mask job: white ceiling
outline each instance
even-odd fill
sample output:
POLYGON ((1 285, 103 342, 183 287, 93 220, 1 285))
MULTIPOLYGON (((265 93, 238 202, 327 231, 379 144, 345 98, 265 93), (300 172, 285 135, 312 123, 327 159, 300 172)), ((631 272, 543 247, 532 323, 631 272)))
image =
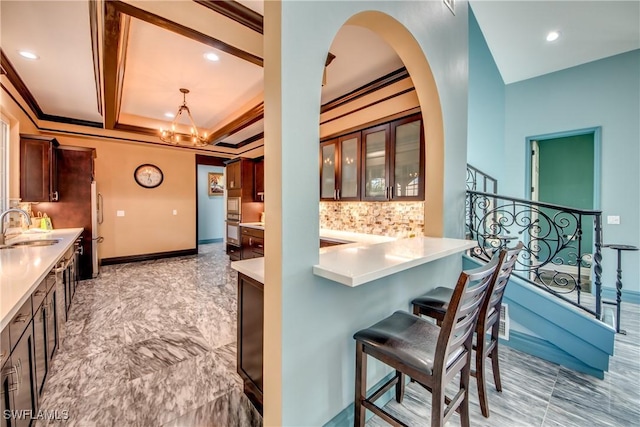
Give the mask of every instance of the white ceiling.
MULTIPOLYGON (((118 122, 153 129, 170 124, 164 113, 175 113, 182 102, 181 87, 191 89, 186 101, 200 130, 215 132, 259 103, 263 92, 263 67, 189 38, 132 17, 118 122), (213 51, 221 57, 219 62, 204 61, 203 54, 213 51)), ((493 1, 471 0, 471 5, 504 80, 507 84, 631 50, 640 48, 640 1, 493 1), (563 36, 556 42, 549 44, 543 39, 550 29, 560 30, 563 36)), ((45 114, 102 123, 104 119, 99 110, 92 56, 88 1, 1 1, 0 6, 0 47, 45 114), (27 60, 17 55, 20 48, 35 51, 40 57, 38 61, 27 60)), ((402 63, 391 48, 368 29, 345 25, 336 36, 330 50, 336 57, 327 68, 327 83, 322 90, 322 103, 327 102, 401 67, 402 63)), ((220 25, 208 26, 218 33, 208 35, 258 56, 260 34, 194 2, 179 2, 177 9, 169 2, 127 0, 127 4, 142 8, 190 28, 202 28, 203 22, 215 22, 220 25), (227 28, 228 32, 221 35, 221 28, 227 28)), ((226 144, 237 145, 263 131, 263 120, 259 120, 222 140, 226 144)), ((263 14, 263 1, 241 0, 242 5, 263 14)))
POLYGON ((504 1, 470 0, 471 6, 499 70, 505 83, 508 84, 553 72, 632 50, 640 48, 640 1, 560 1, 556 0, 520 1, 504 1), (546 42, 546 35, 551 31, 559 31, 561 36, 556 42, 546 42))

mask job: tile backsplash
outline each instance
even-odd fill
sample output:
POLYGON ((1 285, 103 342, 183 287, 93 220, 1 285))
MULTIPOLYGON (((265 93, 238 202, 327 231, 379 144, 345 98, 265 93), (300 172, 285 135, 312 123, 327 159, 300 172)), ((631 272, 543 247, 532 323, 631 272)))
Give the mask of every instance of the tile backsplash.
POLYGON ((398 237, 408 237, 412 235, 422 235, 424 231, 424 202, 320 202, 320 228, 355 232, 360 233, 398 237))

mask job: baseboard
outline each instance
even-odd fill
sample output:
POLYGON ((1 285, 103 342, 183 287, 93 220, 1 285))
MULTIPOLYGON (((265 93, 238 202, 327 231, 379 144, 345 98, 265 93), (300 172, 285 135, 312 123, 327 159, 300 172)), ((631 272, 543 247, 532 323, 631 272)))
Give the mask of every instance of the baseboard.
POLYGON ((137 262, 161 259, 175 257, 193 255, 197 255, 198 253, 197 247, 192 249, 189 249, 173 251, 145 254, 106 258, 101 259, 100 264, 103 265, 110 265, 126 263, 137 262))
POLYGON ((595 377, 600 379, 604 379, 604 372, 589 366, 545 340, 517 331, 511 330, 509 341, 500 340, 500 345, 507 346, 514 349, 543 359, 595 377))
MULTIPOLYGON (((623 288, 621 294, 621 298, 622 302, 627 302, 635 304, 640 304, 640 292, 631 290, 625 290, 623 283, 623 288)), ((604 286, 601 288, 602 292, 601 294, 603 299, 614 301, 616 300, 616 289, 611 287, 606 287, 604 286)))
POLYGON ((215 238, 213 239, 208 239, 198 240, 198 244, 200 245, 203 244, 218 243, 223 242, 223 238, 215 238))
MULTIPOLYGON (((324 427, 349 427, 354 425, 354 404, 352 402, 323 426, 324 427)), ((393 398, 395 397, 395 387, 393 387, 385 393, 376 401, 376 405, 382 407, 393 398)), ((395 372, 391 372, 368 390, 366 395, 368 396, 387 382, 395 375, 395 372)), ((367 411, 367 420, 374 415, 371 411, 367 411)), ((407 381, 410 379, 406 376, 407 381)))

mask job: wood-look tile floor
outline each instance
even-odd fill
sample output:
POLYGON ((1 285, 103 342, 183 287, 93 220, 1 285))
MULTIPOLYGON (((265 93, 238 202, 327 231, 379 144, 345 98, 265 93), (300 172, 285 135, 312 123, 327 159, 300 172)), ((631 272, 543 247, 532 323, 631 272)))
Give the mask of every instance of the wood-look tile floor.
MULTIPOLYGON (((609 426, 613 427, 640 426, 640 306, 622 302, 621 326, 628 334, 616 334, 614 355, 610 360, 609 370, 601 380, 500 345, 500 366, 503 391, 499 393, 495 390, 490 365, 487 371, 490 417, 484 419, 479 408, 475 378, 470 378, 470 425, 481 427, 526 427, 533 426, 566 427, 609 426)), ((410 384, 407 388, 404 401, 400 405, 392 399, 384 408, 410 426, 430 426, 430 394, 419 385, 410 384)), ((366 423, 370 427, 389 425, 375 415, 366 423)), ((459 417, 455 413, 446 425, 451 426, 460 425, 459 417)))

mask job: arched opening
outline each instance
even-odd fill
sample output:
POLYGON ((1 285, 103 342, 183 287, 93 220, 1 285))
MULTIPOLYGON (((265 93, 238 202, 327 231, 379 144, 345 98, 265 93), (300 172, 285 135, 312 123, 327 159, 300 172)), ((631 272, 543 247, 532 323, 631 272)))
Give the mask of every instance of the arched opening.
POLYGON ((422 48, 408 30, 394 18, 381 12, 367 11, 352 16, 336 33, 328 55, 323 77, 322 104, 320 111, 320 181, 320 227, 401 237, 420 234, 439 237, 443 235, 444 132, 440 101, 434 78, 422 48), (380 225, 371 214, 382 210, 388 218, 398 218, 398 222, 380 225), (399 141, 403 134, 414 140, 401 147, 399 141), (377 201, 400 201, 408 203, 376 204, 377 201), (395 212, 399 210, 404 212, 405 222, 395 212), (409 146, 416 139, 421 146, 409 146))

